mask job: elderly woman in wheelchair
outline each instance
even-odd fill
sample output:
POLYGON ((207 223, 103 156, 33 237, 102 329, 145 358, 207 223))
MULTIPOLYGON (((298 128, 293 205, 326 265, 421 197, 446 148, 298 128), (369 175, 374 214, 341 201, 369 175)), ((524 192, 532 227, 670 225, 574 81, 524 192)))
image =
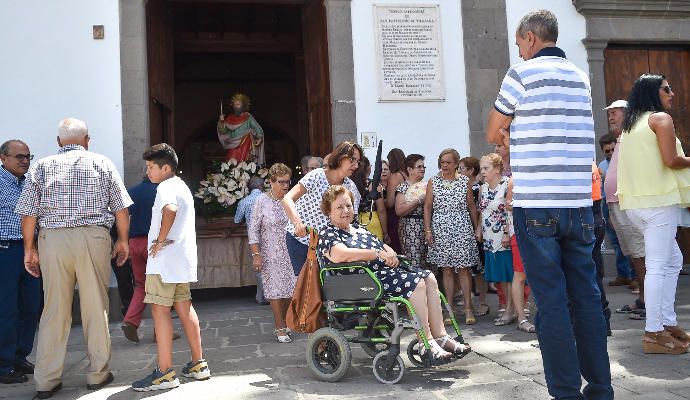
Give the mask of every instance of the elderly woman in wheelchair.
POLYGON ((462 357, 472 350, 463 342, 456 321, 452 321, 457 337, 451 337, 444 326, 442 314, 442 304, 448 308, 448 304, 438 290, 437 281, 430 271, 411 266, 392 249, 362 227, 352 224, 354 215, 353 194, 343 186, 335 185, 330 187, 323 196, 321 211, 330 218, 330 223, 320 231, 317 253, 320 261, 324 298, 329 319, 332 313, 345 312, 361 313, 366 316, 356 329, 360 330, 360 338, 348 338, 331 328, 323 328, 311 336, 307 348, 309 366, 321 379, 332 381, 341 379, 349 366, 351 356, 348 342, 361 342, 365 350, 371 349, 372 342, 386 345, 388 351, 377 354, 374 360, 374 373, 379 382, 394 383, 401 380, 404 366, 399 356, 400 337, 404 329, 415 329, 418 337, 408 346, 408 357, 417 366, 439 365, 462 357), (408 310, 411 320, 398 317, 399 304, 408 310), (328 348, 323 345, 330 338, 336 348, 331 349, 330 360, 328 348), (379 338, 370 338, 378 332, 382 333, 379 338), (333 352, 338 352, 338 360, 334 360, 333 352))

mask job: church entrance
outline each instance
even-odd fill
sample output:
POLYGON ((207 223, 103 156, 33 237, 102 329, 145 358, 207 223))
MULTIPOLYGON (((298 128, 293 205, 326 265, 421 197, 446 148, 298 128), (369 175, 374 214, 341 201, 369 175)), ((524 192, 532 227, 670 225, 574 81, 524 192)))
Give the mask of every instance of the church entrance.
POLYGON ((198 182, 211 162, 224 160, 227 152, 220 143, 216 130, 221 112, 226 115, 232 114, 231 96, 241 92, 251 100, 249 111, 263 131, 266 165, 281 161, 294 169, 301 156, 308 154, 324 155, 332 149, 330 94, 325 8, 321 0, 263 0, 253 1, 217 0, 210 2, 187 0, 150 0, 146 4, 150 143, 170 142, 180 156, 182 175, 189 183, 198 182))

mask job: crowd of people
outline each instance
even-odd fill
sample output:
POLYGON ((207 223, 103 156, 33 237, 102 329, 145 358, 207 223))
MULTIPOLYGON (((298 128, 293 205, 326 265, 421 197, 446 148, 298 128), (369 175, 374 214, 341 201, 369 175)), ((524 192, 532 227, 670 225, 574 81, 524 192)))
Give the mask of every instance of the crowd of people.
MULTIPOLYGON (((674 296, 683 259, 675 237, 678 225, 688 222, 690 199, 690 159, 684 153, 669 114, 675 96, 665 76, 645 73, 634 82, 628 100, 617 100, 607 107, 610 134, 598 140, 606 159, 596 166, 593 115, 588 77, 557 47, 558 23, 552 12, 541 10, 524 15, 515 34, 522 62, 508 69, 487 124, 487 138, 496 151, 476 157, 466 156, 451 148, 427 156, 391 148, 382 164, 378 186, 371 179, 371 164, 357 142, 341 142, 325 157, 304 156, 299 179, 293 179, 293 170, 280 162, 269 167, 268 183, 256 177, 249 181, 250 194, 238 204, 235 222, 246 221, 252 260, 258 283, 256 302, 271 304, 278 343, 292 341, 284 319, 308 250, 307 228, 319 231, 318 251, 325 262, 367 262, 388 295, 408 298, 417 311, 435 359, 470 352, 469 345, 455 342, 449 335, 437 291, 448 297, 453 313, 461 306, 467 326, 491 313, 486 293, 496 291, 499 305, 494 325, 515 327, 538 338, 549 394, 558 399, 613 399, 606 337, 612 335, 601 248, 606 232, 616 253, 617 277, 609 285, 628 285, 637 298, 615 310, 645 320, 642 349, 647 354, 682 354, 688 351, 690 336, 677 325, 674 296), (435 160, 439 173, 426 177, 427 160, 435 160), (533 325, 529 318, 530 292, 538 310, 533 325), (400 255, 417 269, 400 269, 400 255)), ((88 150, 90 138, 85 122, 70 118, 61 121, 58 130, 59 154, 41 159, 28 169, 33 156, 22 140, 10 140, 0 145, 0 252, 3 310, 0 316, 0 383, 22 383, 33 373, 38 398, 45 399, 60 391, 75 285, 79 284, 81 315, 90 363, 86 386, 92 391, 111 383, 107 291, 112 257, 119 266, 131 259, 135 285, 122 326, 126 338, 136 343, 144 304, 151 304, 158 354, 157 369, 131 386, 138 391, 168 389, 180 385, 172 361, 172 308, 180 318, 192 357, 181 370, 184 377, 201 380, 210 378, 209 364, 204 360, 198 318, 191 301, 190 283, 196 281, 197 256, 193 198, 188 187, 177 175, 177 154, 168 144, 155 145, 145 151, 146 180, 127 191, 112 161, 88 150), (36 366, 27 360, 37 331, 36 366), (41 276, 45 301, 41 306, 41 276)))

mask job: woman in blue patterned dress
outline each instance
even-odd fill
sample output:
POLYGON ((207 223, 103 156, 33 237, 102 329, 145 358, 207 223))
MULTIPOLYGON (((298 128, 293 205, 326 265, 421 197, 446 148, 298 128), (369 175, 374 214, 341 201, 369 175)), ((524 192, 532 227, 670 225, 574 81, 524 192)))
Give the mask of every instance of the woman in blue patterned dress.
MULTIPOLYGON (((430 341, 432 354, 436 358, 449 358, 451 353, 460 354, 472 351, 468 345, 458 343, 449 336, 444 326, 436 278, 427 269, 415 272, 399 267, 398 256, 394 250, 365 229, 352 223, 354 215, 354 194, 342 186, 336 185, 329 188, 324 195, 321 205, 322 212, 329 217, 330 223, 320 231, 318 250, 326 263, 366 262, 381 283, 386 295, 403 297, 411 302, 417 313, 426 337, 435 339, 430 341)), ((344 273, 356 273, 357 270, 353 269, 344 273)))

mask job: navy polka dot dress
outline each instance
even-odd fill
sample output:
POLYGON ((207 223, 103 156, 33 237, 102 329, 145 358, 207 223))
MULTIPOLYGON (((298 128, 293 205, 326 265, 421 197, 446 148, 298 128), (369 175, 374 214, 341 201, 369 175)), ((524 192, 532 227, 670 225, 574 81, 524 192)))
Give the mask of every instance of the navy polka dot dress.
MULTIPOLYGON (((336 227, 330 223, 319 232, 318 250, 325 262, 331 262, 327 257, 332 247, 338 244, 343 244, 349 248, 370 249, 383 249, 383 243, 377 237, 358 225, 354 223, 350 232, 336 227)), ((432 273, 426 269, 418 272, 412 272, 399 268, 391 268, 378 260, 368 262, 369 267, 375 274, 379 280, 386 295, 409 298, 412 294, 420 280, 432 273)), ((365 273, 360 269, 353 268, 349 270, 342 270, 337 274, 365 273)))

